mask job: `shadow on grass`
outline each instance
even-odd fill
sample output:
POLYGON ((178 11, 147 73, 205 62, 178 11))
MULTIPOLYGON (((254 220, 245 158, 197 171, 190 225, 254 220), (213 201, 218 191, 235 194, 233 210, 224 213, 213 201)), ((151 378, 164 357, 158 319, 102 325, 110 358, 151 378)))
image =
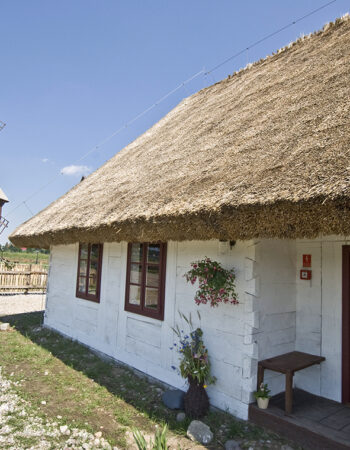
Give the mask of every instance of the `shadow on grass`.
MULTIPOLYGON (((139 426, 144 428, 147 419, 160 424, 167 422, 170 430, 178 434, 184 435, 190 422, 188 418, 181 422, 177 422, 176 417, 177 411, 173 411, 166 408, 161 401, 163 386, 138 375, 127 367, 114 361, 110 361, 102 359, 85 346, 78 342, 64 337, 58 333, 42 327, 43 319, 43 312, 37 312, 0 317, 0 321, 7 322, 24 336, 34 343, 45 349, 69 367, 83 374, 115 396, 115 403, 106 403, 105 408, 113 411, 114 419, 123 426, 130 427, 139 426), (142 418, 135 418, 135 414, 118 403, 118 398, 137 410, 142 418)), ((210 413, 202 420, 210 427, 214 434, 215 442, 207 448, 222 448, 225 440, 232 438, 239 438, 251 440, 261 440, 274 438, 282 441, 278 436, 268 433, 260 428, 238 420, 224 412, 216 411, 210 413)), ((92 403, 90 412, 94 415, 94 407, 92 403)), ((88 408, 86 403, 83 407, 88 408)))

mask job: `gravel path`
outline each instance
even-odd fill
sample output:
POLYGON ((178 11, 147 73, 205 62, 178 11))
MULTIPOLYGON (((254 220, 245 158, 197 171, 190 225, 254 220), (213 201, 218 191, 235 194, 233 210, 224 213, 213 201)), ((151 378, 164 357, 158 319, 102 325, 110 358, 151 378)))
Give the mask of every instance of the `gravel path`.
POLYGON ((85 430, 81 430, 74 428, 70 429, 65 425, 60 422, 60 415, 57 422, 50 421, 46 421, 37 416, 29 403, 22 399, 16 394, 15 390, 17 383, 4 378, 0 369, 0 448, 5 448, 11 450, 15 450, 26 449, 30 450, 59 449, 104 449, 111 450, 112 448, 108 442, 102 437, 102 433, 99 432, 94 435, 85 430))
POLYGON ((13 295, 0 295, 0 316, 10 315, 37 311, 41 311, 45 309, 45 300, 46 294, 15 294, 13 295))

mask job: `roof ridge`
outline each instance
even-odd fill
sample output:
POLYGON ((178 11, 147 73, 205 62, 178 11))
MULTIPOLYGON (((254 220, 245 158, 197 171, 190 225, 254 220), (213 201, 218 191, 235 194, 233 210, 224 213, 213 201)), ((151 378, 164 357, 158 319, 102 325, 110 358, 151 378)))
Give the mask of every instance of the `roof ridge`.
POLYGON ((302 36, 286 45, 278 49, 265 57, 250 63, 229 75, 225 78, 213 84, 202 89, 193 95, 200 93, 212 87, 222 83, 226 82, 234 77, 240 76, 244 73, 248 71, 252 68, 260 65, 266 62, 270 59, 285 53, 297 45, 311 38, 334 31, 348 21, 350 21, 350 16, 349 11, 342 16, 336 19, 325 24, 321 29, 314 31, 302 36))

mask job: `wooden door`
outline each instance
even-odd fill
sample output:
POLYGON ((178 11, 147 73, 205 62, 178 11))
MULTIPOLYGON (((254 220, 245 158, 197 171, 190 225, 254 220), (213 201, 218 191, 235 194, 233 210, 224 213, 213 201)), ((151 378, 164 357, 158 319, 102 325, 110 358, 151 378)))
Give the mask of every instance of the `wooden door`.
POLYGON ((343 246, 343 253, 342 266, 343 270, 342 279, 342 403, 350 403, 350 245, 343 246))

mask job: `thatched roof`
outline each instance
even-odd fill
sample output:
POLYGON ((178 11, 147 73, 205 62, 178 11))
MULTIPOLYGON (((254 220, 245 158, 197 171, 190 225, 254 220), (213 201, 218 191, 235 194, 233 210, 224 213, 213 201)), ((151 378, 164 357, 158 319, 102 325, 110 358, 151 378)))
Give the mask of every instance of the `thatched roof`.
POLYGON ((1 202, 4 203, 9 201, 7 197, 1 188, 0 189, 0 204, 1 202))
POLYGON ((14 244, 29 247, 83 241, 157 241, 218 238, 223 239, 247 239, 257 237, 313 237, 320 234, 350 234, 350 175, 349 166, 350 136, 350 19, 346 16, 310 36, 303 37, 269 57, 187 98, 155 125, 62 197, 17 229, 10 238, 14 244))

